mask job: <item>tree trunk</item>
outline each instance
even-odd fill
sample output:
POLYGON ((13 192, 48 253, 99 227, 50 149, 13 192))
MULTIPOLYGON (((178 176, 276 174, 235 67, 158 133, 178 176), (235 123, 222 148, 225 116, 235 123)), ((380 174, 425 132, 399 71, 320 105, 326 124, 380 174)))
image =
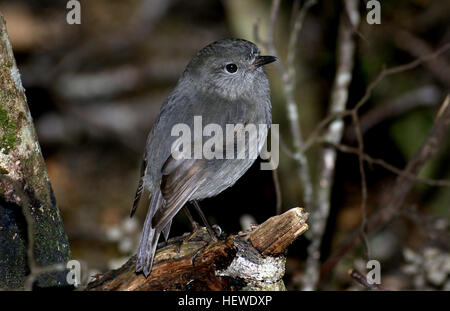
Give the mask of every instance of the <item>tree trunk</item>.
POLYGON ((21 289, 26 288, 25 283, 31 286, 45 287, 66 285, 66 273, 62 271, 71 256, 68 241, 59 211, 57 207, 28 106, 6 29, 5 20, 0 12, 0 172, 0 289, 21 289), (60 264, 57 269, 43 269, 55 264, 60 264))

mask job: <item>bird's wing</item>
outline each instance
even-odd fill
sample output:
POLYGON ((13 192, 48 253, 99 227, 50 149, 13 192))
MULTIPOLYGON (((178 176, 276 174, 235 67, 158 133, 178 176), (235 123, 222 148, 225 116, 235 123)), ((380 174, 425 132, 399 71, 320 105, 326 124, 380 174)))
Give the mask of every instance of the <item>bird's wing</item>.
POLYGON ((147 165, 146 156, 145 152, 144 155, 144 157, 141 166, 140 177, 138 186, 136 192, 132 208, 130 212, 130 216, 131 218, 134 214, 138 206, 142 193, 144 189, 143 187, 144 177, 147 165))
POLYGON ((160 208, 156 212, 152 220, 152 226, 155 228, 164 228, 172 219, 195 192, 208 178, 212 173, 207 160, 201 159, 174 159, 171 155, 164 165, 162 171, 163 174, 160 187, 162 195, 165 200, 165 204, 160 208))

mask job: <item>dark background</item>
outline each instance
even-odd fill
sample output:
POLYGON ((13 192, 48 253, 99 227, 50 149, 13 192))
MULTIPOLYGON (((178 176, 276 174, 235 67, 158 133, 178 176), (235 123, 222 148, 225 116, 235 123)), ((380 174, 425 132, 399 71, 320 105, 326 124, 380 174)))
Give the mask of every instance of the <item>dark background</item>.
MULTIPOLYGON (((51 180, 71 245, 73 258, 83 261, 89 274, 106 271, 123 263, 135 251, 146 210, 141 208, 134 219, 128 217, 138 180, 140 164, 146 137, 161 104, 196 51, 213 41, 228 37, 239 37, 254 41, 253 26, 259 20, 262 39, 266 32, 271 1, 206 0, 184 1, 104 0, 82 1, 82 25, 67 25, 66 20, 66 0, 1 0, 0 11, 4 15, 51 180)), ((373 257, 382 261, 384 285, 391 289, 450 289, 449 274, 450 256, 448 247, 450 192, 446 187, 432 187, 417 183, 415 190, 408 198, 408 212, 370 240, 373 257)), ((436 61, 387 78, 375 89, 369 102, 361 111, 364 132, 365 152, 400 168, 404 166, 427 136, 437 110, 448 92, 450 84, 448 51, 436 61), (401 113, 383 116, 383 105, 405 107, 401 113), (367 118, 373 112, 378 119, 372 124, 367 118)), ((368 84, 383 67, 404 64, 450 41, 450 2, 425 0, 402 1, 382 1, 382 25, 368 25, 365 20, 365 3, 361 2, 361 23, 349 100, 350 108, 362 97, 368 84)), ((336 40, 341 1, 320 1, 311 10, 303 26, 296 58, 296 97, 303 132, 307 135, 326 114, 336 67, 336 40)), ((250 222, 259 223, 276 213, 276 198, 271 171, 260 171, 258 163, 235 185, 215 198, 200 203, 212 224, 217 222, 227 233, 242 230, 243 215, 251 216, 250 222)), ((322 249, 322 258, 327 258, 334 246, 361 223, 361 190, 357 156, 338 153, 330 216, 322 249)), ((302 205, 301 188, 295 170, 295 162, 281 151, 279 174, 283 210, 302 205)), ((389 189, 396 176, 381 167, 367 167, 369 214, 389 195, 389 189)), ((280 124, 282 139, 290 144, 285 102, 277 69, 269 66, 267 70, 272 90, 273 122, 280 124)), ((306 255, 307 240, 302 237, 290 247, 287 265, 286 286, 290 289, 298 289, 306 255)), ((348 268, 364 266, 359 248, 337 266, 332 277, 321 285, 323 289, 359 289, 346 275, 348 268)), ((441 179, 450 178, 450 142, 447 138, 439 154, 430 161, 421 173, 423 177, 441 179)), ((283 1, 276 28, 275 41, 284 62, 293 1, 283 1)), ((171 235, 178 235, 191 229, 183 214, 176 216, 171 235)), ((354 132, 348 128, 342 143, 355 146, 354 132)), ((318 147, 308 152, 313 170, 317 164, 318 147)))

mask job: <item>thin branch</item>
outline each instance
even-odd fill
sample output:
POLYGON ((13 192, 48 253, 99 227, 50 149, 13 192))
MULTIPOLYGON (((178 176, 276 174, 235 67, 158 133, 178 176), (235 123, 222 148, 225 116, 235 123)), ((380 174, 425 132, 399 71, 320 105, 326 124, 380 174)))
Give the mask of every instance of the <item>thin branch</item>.
MULTIPOLYGON (((331 195, 331 190, 333 185, 336 157, 337 154, 335 149, 325 145, 321 152, 317 186, 314 209, 312 212, 312 236, 310 245, 308 247, 308 256, 305 275, 303 281, 303 290, 315 290, 318 286, 320 267, 320 249, 330 209, 331 195)), ((353 29, 358 27, 359 21, 358 0, 346 0, 345 3, 351 18, 351 23, 349 23, 345 10, 342 11, 340 20, 337 43, 337 67, 336 74, 331 93, 330 105, 329 109, 330 113, 339 113, 345 111, 346 107, 354 63, 353 59, 355 52, 355 41, 353 35, 353 29)), ((335 119, 329 126, 325 135, 328 140, 337 143, 341 140, 344 128, 344 121, 341 119, 335 119)), ((362 170, 362 178, 364 178, 364 174, 362 170)))
MULTIPOLYGON (((433 126, 430 131, 428 136, 417 152, 408 163, 405 169, 405 173, 417 176, 423 167, 428 161, 433 156, 438 152, 441 145, 447 134, 450 123, 450 96, 448 94, 437 115, 433 126)), ((379 212, 372 216, 367 223, 367 231, 372 232, 376 231, 384 227, 394 218, 401 213, 403 208, 405 199, 410 192, 414 185, 414 180, 401 175, 397 177, 395 184, 389 189, 390 195, 390 200, 385 204, 379 208, 379 212)), ((327 261, 323 264, 321 276, 324 279, 337 263, 351 250, 361 242, 361 233, 358 229, 348 237, 327 261)))
MULTIPOLYGON (((294 97, 295 83, 295 66, 294 62, 297 49, 297 45, 299 34, 302 28, 307 12, 316 2, 316 0, 308 0, 299 11, 293 11, 294 21, 289 38, 286 68, 281 61, 276 62, 277 68, 281 76, 283 83, 283 91, 287 104, 287 115, 289 122, 290 131, 295 152, 295 158, 298 168, 297 172, 299 177, 300 182, 303 188, 303 202, 306 209, 311 210, 313 195, 313 188, 309 170, 309 162, 304 152, 301 152, 303 143, 303 137, 299 121, 299 117, 298 108, 294 97)), ((276 23, 281 1, 279 0, 273 0, 270 12, 270 17, 267 42, 257 41, 260 40, 258 33, 258 25, 254 25, 254 33, 256 41, 267 49, 270 54, 279 55, 275 46, 274 37, 276 23)), ((293 5, 293 10, 297 10, 297 5, 293 5)))
MULTIPOLYGON (((377 165, 396 175, 422 183, 430 186, 439 187, 450 187, 450 180, 440 179, 432 179, 424 177, 417 176, 409 173, 389 163, 382 159, 374 158, 366 153, 362 152, 357 148, 339 143, 333 143, 329 141, 322 137, 319 137, 316 141, 317 144, 327 144, 331 146, 344 153, 354 154, 362 157, 368 164, 373 165, 377 165)), ((282 151, 289 157, 294 158, 294 153, 286 146, 282 140, 280 140, 280 146, 282 151)))
POLYGON ((300 10, 297 10, 295 6, 293 7, 294 21, 293 27, 291 31, 288 45, 287 62, 287 72, 289 80, 295 81, 295 76, 294 78, 295 70, 295 57, 297 49, 296 49, 300 32, 303 27, 304 21, 308 12, 311 7, 318 2, 315 0, 308 0, 300 10))
POLYGON ((278 174, 278 169, 274 168, 273 170, 272 168, 272 177, 274 184, 275 193, 276 197, 276 215, 280 215, 282 211, 281 208, 282 204, 282 200, 281 189, 278 174))
POLYGON ((384 290, 383 288, 376 284, 372 284, 368 283, 366 278, 362 273, 355 269, 351 269, 348 271, 348 275, 354 280, 361 285, 370 290, 378 290, 376 291, 384 290))
MULTIPOLYGON (((363 135, 369 130, 384 121, 390 119, 394 118, 407 112, 417 107, 435 107, 437 102, 441 99, 441 93, 437 87, 433 85, 427 85, 407 92, 392 100, 390 99, 382 102, 360 117, 360 127, 363 135)), ((344 136, 346 141, 355 141, 355 133, 353 127, 348 127, 344 136)))
POLYGON ((275 52, 274 34, 277 18, 278 13, 281 1, 282 0, 273 0, 270 12, 269 23, 268 34, 267 43, 267 47, 270 51, 271 52, 275 52))
POLYGON ((306 152, 315 142, 315 141, 322 131, 328 124, 336 119, 347 117, 352 115, 354 109, 355 110, 359 111, 360 108, 367 102, 370 97, 373 90, 384 78, 394 74, 400 73, 405 71, 410 70, 420 65, 425 62, 429 61, 438 56, 446 52, 450 49, 450 43, 447 43, 432 53, 419 58, 409 63, 386 69, 387 68, 383 68, 373 81, 368 85, 365 94, 353 109, 337 112, 331 113, 321 121, 311 133, 301 148, 301 152, 306 152))
POLYGON ((331 145, 338 150, 345 153, 349 153, 357 155, 361 157, 368 163, 372 165, 377 165, 397 175, 416 182, 420 182, 426 184, 430 186, 441 186, 450 187, 450 180, 436 180, 428 178, 417 176, 406 171, 398 168, 386 162, 384 159, 374 158, 367 154, 362 152, 357 148, 341 144, 337 144, 329 142, 322 138, 319 138, 318 142, 331 145))
MULTIPOLYGON (((430 45, 425 41, 408 31, 393 25, 388 25, 389 31, 393 34, 392 38, 394 42, 400 49, 404 50, 414 57, 418 57, 421 55, 425 55, 431 53, 432 49, 430 45)), ((446 59, 443 58, 441 59, 436 58, 431 61, 426 63, 425 66, 433 75, 440 82, 447 87, 450 87, 450 66, 446 59)))
POLYGON ((368 240, 366 235, 367 215, 366 211, 367 199, 367 187, 364 166, 364 160, 361 154, 364 154, 364 148, 363 137, 361 132, 360 125, 357 112, 355 111, 352 115, 353 123, 355 130, 356 135, 358 144, 358 152, 359 150, 358 158, 360 174, 361 182, 362 199, 361 202, 361 235, 365 246, 366 254, 366 258, 370 258, 370 250, 368 240))

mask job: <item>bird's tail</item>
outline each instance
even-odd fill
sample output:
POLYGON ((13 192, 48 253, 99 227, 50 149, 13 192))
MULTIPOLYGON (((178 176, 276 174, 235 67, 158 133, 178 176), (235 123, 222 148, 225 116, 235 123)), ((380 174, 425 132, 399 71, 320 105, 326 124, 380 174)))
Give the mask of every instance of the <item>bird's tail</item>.
POLYGON ((155 213, 161 206, 163 202, 161 191, 157 189, 152 196, 143 228, 139 245, 137 253, 136 266, 136 272, 143 272, 146 277, 150 274, 152 267, 155 253, 161 231, 160 229, 152 227, 152 219, 155 213))

